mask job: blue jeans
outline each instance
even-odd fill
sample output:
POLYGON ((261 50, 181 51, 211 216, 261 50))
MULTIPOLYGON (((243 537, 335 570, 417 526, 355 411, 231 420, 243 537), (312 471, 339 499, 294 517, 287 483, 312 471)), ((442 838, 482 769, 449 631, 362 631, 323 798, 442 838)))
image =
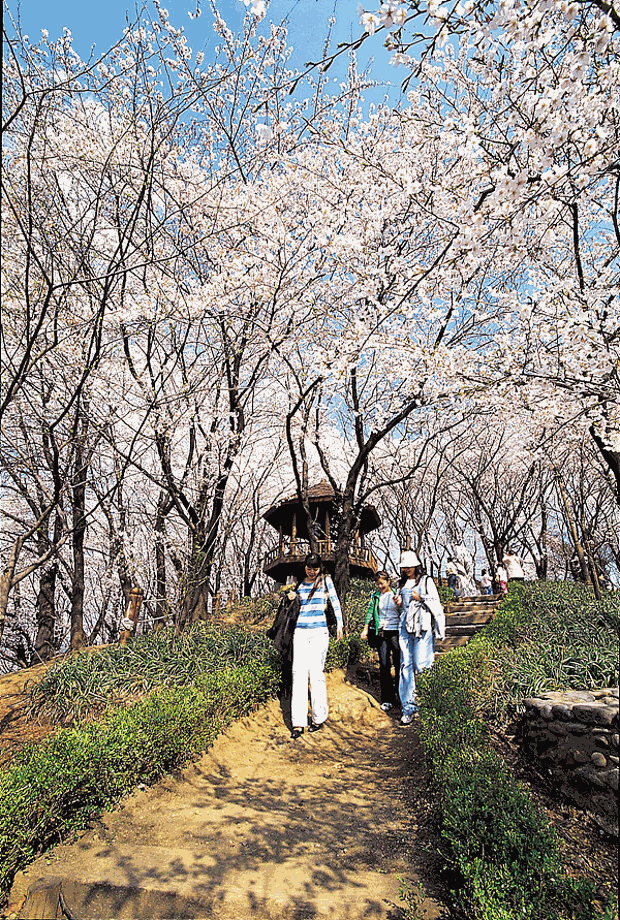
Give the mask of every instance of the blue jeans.
POLYGON ((488 587, 482 589, 482 594, 487 595, 491 595, 492 593, 492 586, 488 586, 488 587))
POLYGON ((458 598, 456 587, 457 589, 457 576, 454 574, 450 574, 448 577, 448 587, 452 589, 453 593, 453 598, 458 598))
POLYGON ((414 636, 407 631, 403 618, 399 631, 399 643, 401 655, 401 660, 399 686, 399 693, 402 707, 403 715, 411 715, 417 711, 416 700, 416 689, 413 650, 414 636))
POLYGON ((411 715, 417 712, 415 674, 430 667, 434 664, 434 636, 431 628, 420 637, 413 636, 406 628, 404 616, 400 624, 399 639, 401 658, 399 689, 403 715, 411 715))
POLYGON ((416 674, 420 673, 422 670, 430 668, 434 663, 434 637, 432 628, 422 633, 422 636, 414 638, 414 666, 416 674))

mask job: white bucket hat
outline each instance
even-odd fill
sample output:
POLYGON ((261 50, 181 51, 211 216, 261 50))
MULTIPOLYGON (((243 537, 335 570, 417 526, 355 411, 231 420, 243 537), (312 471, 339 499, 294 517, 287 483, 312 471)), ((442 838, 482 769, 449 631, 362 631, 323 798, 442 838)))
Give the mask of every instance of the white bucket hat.
POLYGON ((410 567, 414 568, 421 564, 420 560, 417 554, 413 551, 406 551, 402 552, 399 564, 399 568, 401 569, 410 567))

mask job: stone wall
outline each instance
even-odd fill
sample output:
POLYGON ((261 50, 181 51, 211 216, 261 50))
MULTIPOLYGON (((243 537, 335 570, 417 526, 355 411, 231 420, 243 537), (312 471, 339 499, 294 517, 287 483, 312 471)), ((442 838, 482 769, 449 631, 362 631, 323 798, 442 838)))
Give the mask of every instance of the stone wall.
POLYGON ((619 772, 618 747, 618 689, 610 688, 591 692, 579 691, 554 691, 526 700, 523 727, 523 742, 527 752, 541 762, 556 777, 564 794, 581 806, 595 813, 605 830, 618 835, 618 810, 617 797, 619 772))

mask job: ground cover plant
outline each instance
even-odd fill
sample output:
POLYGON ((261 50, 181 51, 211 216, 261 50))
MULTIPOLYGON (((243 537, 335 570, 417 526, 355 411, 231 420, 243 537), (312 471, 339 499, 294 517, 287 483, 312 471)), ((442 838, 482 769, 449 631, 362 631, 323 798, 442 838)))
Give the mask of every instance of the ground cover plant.
POLYGON ((274 659, 273 646, 263 633, 251 632, 241 627, 197 623, 177 635, 172 628, 145 634, 125 646, 117 645, 59 660, 32 690, 30 707, 32 715, 44 714, 56 721, 74 721, 100 712, 111 704, 142 696, 160 686, 185 686, 201 675, 239 666, 251 661, 268 661, 274 659))
POLYGON ((116 803, 139 782, 150 783, 207 748, 226 725, 255 708, 276 692, 280 678, 278 667, 264 661, 254 661, 242 666, 199 677, 189 685, 182 687, 163 686, 132 705, 111 707, 99 721, 61 730, 44 742, 26 747, 8 769, 0 774, 0 897, 7 893, 15 873, 51 844, 66 838, 72 831, 86 826, 93 816, 116 803))
MULTIPOLYGON (((564 869, 555 831, 490 745, 488 728, 483 718, 516 710, 524 695, 553 685, 589 689, 617 679, 617 637, 618 596, 608 595, 598 604, 585 586, 542 584, 512 589, 493 622, 465 647, 444 655, 419 681, 421 735, 429 768, 429 779, 437 807, 444 858, 460 877, 460 887, 455 894, 466 915, 474 920, 508 920, 517 916, 537 920, 600 917, 595 905, 593 887, 588 881, 569 878, 564 869), (597 649, 578 671, 573 663, 579 650, 589 644, 597 649), (532 660, 548 659, 548 673, 541 674, 532 660), (611 662, 615 647, 615 670, 611 662)), ((614 905, 608 905, 605 916, 614 917, 614 905)))
POLYGON ((524 699, 546 690, 557 689, 589 690, 619 685, 618 631, 620 620, 620 591, 606 591, 598 602, 591 589, 582 584, 537 582, 517 589, 507 598, 498 617, 486 628, 484 640, 498 649, 501 680, 500 693, 501 703, 509 713, 520 709, 524 699))
MULTIPOLYGON (((59 660, 30 691, 30 714, 34 717, 41 715, 66 724, 99 714, 110 705, 138 698, 161 686, 185 686, 201 675, 235 667, 251 661, 274 661, 274 647, 263 631, 256 631, 233 625, 226 626, 200 622, 178 634, 171 628, 145 634, 125 646, 117 645, 59 660)), ((351 604, 353 623, 349 630, 349 637, 339 643, 331 642, 327 666, 338 667, 365 654, 366 648, 355 638, 361 631, 370 593, 364 582, 359 582, 352 593, 351 604)), ((243 608, 245 621, 254 622, 258 618, 266 625, 265 606, 274 614, 274 605, 259 598, 253 605, 247 598, 243 608)))

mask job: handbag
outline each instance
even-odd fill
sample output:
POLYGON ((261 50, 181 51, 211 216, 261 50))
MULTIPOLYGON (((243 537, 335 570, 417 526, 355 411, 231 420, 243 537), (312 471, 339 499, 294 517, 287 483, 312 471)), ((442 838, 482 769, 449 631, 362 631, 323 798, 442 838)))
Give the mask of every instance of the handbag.
POLYGON ((375 627, 375 622, 368 623, 368 628, 367 641, 370 648, 374 649, 378 649, 380 642, 380 637, 375 627))
POLYGON ((326 582, 325 583, 326 596, 327 595, 325 612, 328 631, 331 638, 337 638, 337 620, 333 605, 328 593, 326 582))

